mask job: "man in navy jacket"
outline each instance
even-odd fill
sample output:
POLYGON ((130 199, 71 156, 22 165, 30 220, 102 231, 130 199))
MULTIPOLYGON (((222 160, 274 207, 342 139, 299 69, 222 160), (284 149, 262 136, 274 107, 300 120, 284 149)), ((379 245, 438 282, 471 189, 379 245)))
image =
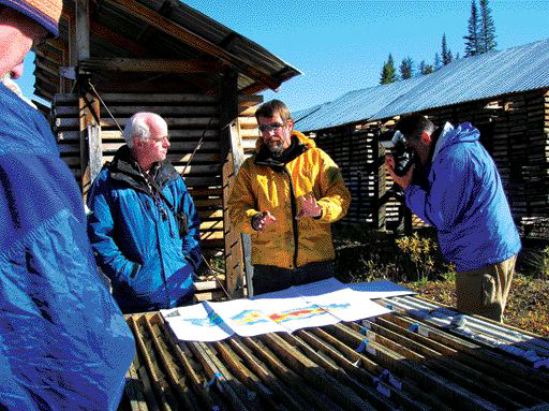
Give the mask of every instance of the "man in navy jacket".
MULTIPOLYGON (((86 233, 86 220, 81 194, 69 169, 60 158, 55 139, 45 117, 0 82, 0 410, 116 410, 125 385, 125 374, 135 354, 134 341, 119 309, 106 288, 97 270, 86 233)), ((57 36, 63 0, 0 0, 0 77, 7 75, 16 79, 22 75, 24 57, 32 46, 49 35, 57 36)))
POLYGON ((424 221, 437 229, 439 244, 445 258, 456 265, 457 273, 456 279, 457 307, 461 311, 478 314, 501 322, 512 280, 516 258, 521 246, 519 238, 495 163, 479 141, 480 132, 469 123, 464 123, 455 128, 449 123, 437 129, 433 123, 424 116, 414 115, 402 119, 394 126, 405 138, 407 148, 415 153, 417 160, 415 167, 410 168, 404 176, 398 176, 395 172, 395 159, 391 156, 387 156, 387 168, 394 181, 404 189, 407 206, 424 221), (414 168, 418 168, 419 178, 414 179, 414 168))
POLYGON ((158 114, 145 112, 135 113, 128 122, 123 133, 127 144, 121 147, 116 154, 113 161, 104 168, 93 183, 88 199, 88 206, 92 213, 88 219, 88 231, 98 264, 111 281, 115 298, 124 312, 148 311, 179 306, 192 302, 193 292, 193 277, 201 261, 199 238, 199 218, 192 199, 183 180, 166 157, 170 145, 167 124, 158 114))

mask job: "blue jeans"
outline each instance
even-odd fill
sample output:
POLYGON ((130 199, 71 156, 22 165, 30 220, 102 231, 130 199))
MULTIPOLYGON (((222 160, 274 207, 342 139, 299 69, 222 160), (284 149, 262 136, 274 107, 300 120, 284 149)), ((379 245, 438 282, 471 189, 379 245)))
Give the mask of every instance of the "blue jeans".
POLYGON ((298 285, 317 281, 329 278, 335 276, 335 268, 333 260, 324 262, 312 263, 294 269, 287 269, 269 265, 254 265, 253 278, 252 277, 254 295, 277 291, 288 288, 294 285, 298 285))

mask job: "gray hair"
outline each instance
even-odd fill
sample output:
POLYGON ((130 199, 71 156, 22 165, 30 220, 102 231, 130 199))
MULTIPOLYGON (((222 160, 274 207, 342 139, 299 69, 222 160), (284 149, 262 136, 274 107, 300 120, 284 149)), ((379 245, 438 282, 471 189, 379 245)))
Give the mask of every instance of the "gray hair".
POLYGON ((150 135, 150 130, 149 126, 147 122, 147 118, 150 113, 139 112, 133 115, 127 122, 123 132, 123 136, 125 140, 128 147, 132 148, 134 137, 145 141, 149 139, 150 135))

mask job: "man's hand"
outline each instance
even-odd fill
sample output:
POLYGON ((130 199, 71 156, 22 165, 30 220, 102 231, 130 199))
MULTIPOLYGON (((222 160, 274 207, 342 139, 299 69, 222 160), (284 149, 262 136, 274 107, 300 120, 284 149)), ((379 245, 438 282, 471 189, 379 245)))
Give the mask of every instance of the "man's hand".
POLYGON ((311 192, 310 194, 303 196, 299 198, 300 206, 300 210, 295 219, 300 219, 306 217, 310 217, 315 218, 320 217, 322 212, 322 208, 318 204, 313 194, 311 192))
POLYGON ((268 211, 264 211, 264 212, 256 214, 252 219, 252 228, 257 231, 264 231, 265 228, 271 224, 272 224, 277 221, 275 217, 268 211))
POLYGON ((387 170, 390 175, 395 183, 399 185, 402 189, 406 189, 410 185, 412 181, 415 165, 411 166, 404 176, 397 176, 394 170, 395 168, 395 163, 393 155, 387 155, 385 162, 387 170))

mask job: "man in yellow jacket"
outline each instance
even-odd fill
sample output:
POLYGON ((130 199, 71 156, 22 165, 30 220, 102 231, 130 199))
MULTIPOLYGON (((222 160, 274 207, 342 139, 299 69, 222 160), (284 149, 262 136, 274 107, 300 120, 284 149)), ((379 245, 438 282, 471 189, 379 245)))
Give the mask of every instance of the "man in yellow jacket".
POLYGON ((272 100, 259 107, 255 114, 261 135, 258 141, 255 154, 243 163, 228 202, 228 212, 236 230, 252 235, 253 290, 255 295, 287 288, 291 286, 329 278, 334 275, 334 252, 330 224, 344 217, 348 209, 351 197, 336 163, 310 139, 293 129, 294 122, 286 105, 278 100, 272 100))

